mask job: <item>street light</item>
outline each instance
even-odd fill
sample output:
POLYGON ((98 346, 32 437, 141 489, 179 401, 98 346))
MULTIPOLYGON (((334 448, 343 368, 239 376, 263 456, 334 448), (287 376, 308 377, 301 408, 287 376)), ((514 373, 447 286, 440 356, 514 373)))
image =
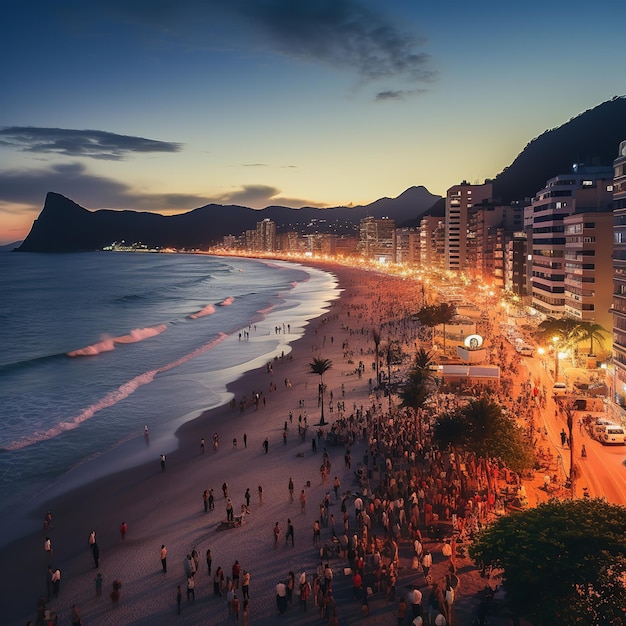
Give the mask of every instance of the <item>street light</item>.
POLYGON ((554 346, 555 366, 555 370, 554 381, 557 382, 559 377, 559 361, 563 359, 567 356, 567 353, 559 350, 558 344, 560 339, 558 336, 553 336, 552 341, 554 346))

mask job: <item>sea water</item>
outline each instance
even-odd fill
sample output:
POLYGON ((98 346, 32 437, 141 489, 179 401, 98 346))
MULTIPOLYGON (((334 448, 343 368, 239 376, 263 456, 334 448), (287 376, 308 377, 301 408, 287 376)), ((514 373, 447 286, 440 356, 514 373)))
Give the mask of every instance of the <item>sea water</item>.
MULTIPOLYGON (((176 447, 175 431, 182 423, 230 400, 225 386, 246 372, 290 352, 290 343, 302 335, 307 321, 321 315, 338 293, 334 275, 294 263, 194 254, 167 254, 96 252, 58 255, 21 253, 0 253, 0 517, 6 521, 9 510, 27 511, 40 501, 99 476, 144 462, 176 447), (150 445, 128 445, 143 440, 148 425, 150 445)), ((13 538, 9 528, 0 540, 13 538)))

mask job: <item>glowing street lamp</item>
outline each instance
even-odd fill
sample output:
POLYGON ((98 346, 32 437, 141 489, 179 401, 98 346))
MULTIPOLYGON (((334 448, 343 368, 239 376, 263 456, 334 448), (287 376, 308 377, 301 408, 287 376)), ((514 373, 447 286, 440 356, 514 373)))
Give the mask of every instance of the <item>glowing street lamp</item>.
POLYGON ((555 362, 555 374, 554 381, 557 382, 559 375, 559 359, 561 354, 558 350, 558 346, 559 338, 558 336, 553 336, 552 341, 554 346, 555 362))

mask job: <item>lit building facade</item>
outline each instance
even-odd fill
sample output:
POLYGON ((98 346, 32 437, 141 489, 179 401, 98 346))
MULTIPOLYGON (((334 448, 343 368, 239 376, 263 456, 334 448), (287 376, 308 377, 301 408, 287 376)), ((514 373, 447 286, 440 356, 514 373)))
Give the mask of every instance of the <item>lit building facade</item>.
POLYGON ((445 246, 445 269, 453 271, 465 271, 468 267, 468 238, 472 237, 468 227, 476 205, 492 198, 492 183, 487 183, 480 185, 472 185, 464 182, 448 189, 446 195, 445 220, 446 237, 445 246))
POLYGON ((546 186, 535 195, 530 204, 525 209, 524 221, 527 227, 530 269, 528 273, 529 291, 532 306, 537 310, 549 316, 560 318, 565 314, 565 231, 564 218, 577 213, 610 211, 612 207, 613 172, 610 168, 574 166, 570 174, 560 175, 548 180, 546 186))
POLYGON ((612 267, 613 239, 613 213, 607 211, 594 213, 577 213, 564 218, 565 251, 564 308, 565 316, 583 322, 598 324, 610 332, 613 324, 611 308, 613 288, 612 273, 606 269, 612 267))
POLYGON ((360 221, 359 242, 359 248, 361 253, 364 258, 382 260, 386 262, 395 262, 396 258, 396 232, 395 221, 387 218, 379 219, 372 217, 366 217, 360 221))
POLYGON ((614 219, 613 246, 613 364, 615 373, 614 378, 614 398, 617 405, 626 407, 626 140, 621 142, 617 159, 614 162, 613 199, 613 215, 614 219))

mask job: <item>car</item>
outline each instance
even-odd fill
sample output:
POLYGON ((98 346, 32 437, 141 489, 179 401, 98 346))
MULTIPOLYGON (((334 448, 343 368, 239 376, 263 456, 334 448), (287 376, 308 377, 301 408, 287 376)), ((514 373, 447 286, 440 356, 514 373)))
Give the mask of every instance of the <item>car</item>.
POLYGON ((552 387, 553 393, 554 395, 563 394, 567 391, 567 386, 565 382, 555 382, 552 387))

